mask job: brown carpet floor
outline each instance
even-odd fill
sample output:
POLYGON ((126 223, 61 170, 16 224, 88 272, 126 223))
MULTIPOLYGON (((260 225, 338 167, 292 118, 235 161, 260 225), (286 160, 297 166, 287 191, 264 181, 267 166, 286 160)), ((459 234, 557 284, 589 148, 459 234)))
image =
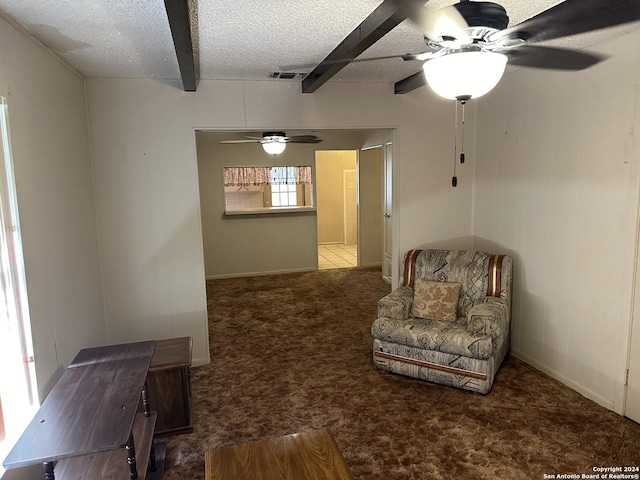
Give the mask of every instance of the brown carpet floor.
POLYGON ((370 324, 375 319, 377 300, 390 291, 379 270, 365 268, 207 281, 211 358, 211 365, 192 368, 193 414, 194 433, 169 438, 165 479, 204 479, 204 452, 208 449, 323 427, 330 428, 356 480, 523 479, 543 479, 545 474, 593 474, 593 467, 638 465, 640 461, 640 426, 600 406, 510 355, 505 359, 489 395, 485 396, 378 371, 372 366, 370 324))

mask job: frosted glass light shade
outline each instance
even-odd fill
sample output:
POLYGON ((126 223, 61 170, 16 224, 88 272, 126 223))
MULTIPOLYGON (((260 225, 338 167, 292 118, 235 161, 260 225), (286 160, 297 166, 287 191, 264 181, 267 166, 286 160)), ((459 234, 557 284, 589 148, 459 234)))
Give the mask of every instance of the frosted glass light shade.
POLYGON ((272 139, 274 140, 262 141, 262 147, 266 153, 272 155, 276 155, 280 154, 285 150, 286 146, 286 142, 280 139, 272 139))
POLYGON ((507 63, 507 57, 499 53, 483 51, 466 51, 452 53, 426 61, 423 66, 427 82, 434 92, 443 98, 455 100, 461 97, 466 99, 479 97, 491 91, 501 79, 507 63))

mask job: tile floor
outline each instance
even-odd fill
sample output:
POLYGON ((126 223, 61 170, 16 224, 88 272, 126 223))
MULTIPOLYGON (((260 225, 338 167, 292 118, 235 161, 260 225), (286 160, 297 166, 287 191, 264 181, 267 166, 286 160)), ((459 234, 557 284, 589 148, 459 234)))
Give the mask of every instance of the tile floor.
POLYGON ((338 268, 357 267, 357 245, 331 244, 325 244, 323 245, 318 245, 318 266, 319 270, 338 268))

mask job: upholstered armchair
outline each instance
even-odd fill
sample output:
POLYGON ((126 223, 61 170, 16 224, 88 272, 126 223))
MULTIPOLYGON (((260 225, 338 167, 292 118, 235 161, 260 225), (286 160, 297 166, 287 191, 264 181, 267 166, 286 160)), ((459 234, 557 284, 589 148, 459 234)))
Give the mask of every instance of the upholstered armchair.
POLYGON ((508 350, 511 307, 512 275, 513 263, 509 256, 492 254, 476 251, 446 250, 411 250, 405 254, 402 285, 378 302, 378 318, 374 321, 371 329, 373 337, 373 358, 375 366, 383 370, 424 380, 486 394, 490 391, 496 373, 508 350))

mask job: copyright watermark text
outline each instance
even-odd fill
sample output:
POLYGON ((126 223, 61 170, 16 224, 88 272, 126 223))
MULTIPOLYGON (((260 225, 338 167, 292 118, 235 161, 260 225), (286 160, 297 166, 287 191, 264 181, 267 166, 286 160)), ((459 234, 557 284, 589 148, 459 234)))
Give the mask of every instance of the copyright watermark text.
POLYGON ((590 472, 578 473, 543 473, 543 479, 556 480, 583 480, 587 479, 608 480, 640 480, 640 466, 637 465, 633 466, 593 466, 590 472))

